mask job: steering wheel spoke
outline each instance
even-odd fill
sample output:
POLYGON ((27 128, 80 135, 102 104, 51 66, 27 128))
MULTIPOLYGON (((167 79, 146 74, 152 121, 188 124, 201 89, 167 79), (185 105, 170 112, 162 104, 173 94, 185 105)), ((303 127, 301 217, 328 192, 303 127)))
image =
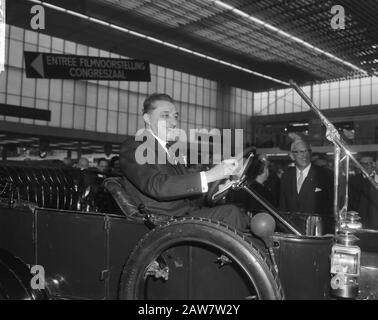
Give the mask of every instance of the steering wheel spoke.
POLYGON ((216 181, 211 185, 206 196, 206 200, 209 205, 213 205, 226 196, 230 189, 232 189, 237 186, 241 184, 245 179, 247 171, 253 160, 254 155, 251 153, 251 149, 246 149, 243 153, 243 157, 249 155, 246 161, 243 166, 243 168, 239 176, 234 180, 224 179, 216 181))

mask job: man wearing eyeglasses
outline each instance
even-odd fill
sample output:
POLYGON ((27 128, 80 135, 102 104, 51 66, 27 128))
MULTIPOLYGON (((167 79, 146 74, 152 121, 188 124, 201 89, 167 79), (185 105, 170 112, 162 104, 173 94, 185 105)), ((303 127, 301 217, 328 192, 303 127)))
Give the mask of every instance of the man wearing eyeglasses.
POLYGON ((308 142, 298 139, 291 144, 291 149, 290 158, 295 162, 295 167, 288 168, 282 176, 280 191, 280 210, 294 213, 319 214, 323 219, 324 232, 333 232, 332 220, 333 188, 332 176, 329 170, 319 167, 311 163, 311 147, 308 142))

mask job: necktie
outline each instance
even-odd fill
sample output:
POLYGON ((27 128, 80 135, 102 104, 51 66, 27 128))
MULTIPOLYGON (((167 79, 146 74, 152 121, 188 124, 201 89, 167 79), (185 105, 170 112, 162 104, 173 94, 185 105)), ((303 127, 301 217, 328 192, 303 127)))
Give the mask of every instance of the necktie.
POLYGON ((169 141, 167 142, 166 143, 166 148, 168 149, 177 142, 175 141, 169 141))
POLYGON ((304 171, 300 171, 300 172, 297 182, 297 191, 299 195, 304 179, 303 172, 304 171))
POLYGON ((167 153, 168 151, 168 156, 173 160, 176 165, 178 161, 177 162, 177 157, 170 149, 170 147, 174 144, 175 144, 176 141, 170 141, 166 143, 167 153))
POLYGON ((180 156, 179 151, 179 149, 176 149, 176 154, 173 153, 170 149, 171 146, 177 142, 175 141, 171 142, 168 142, 166 143, 166 147, 168 151, 168 155, 174 162, 175 166, 181 173, 185 173, 186 162, 186 158, 184 156, 180 156))

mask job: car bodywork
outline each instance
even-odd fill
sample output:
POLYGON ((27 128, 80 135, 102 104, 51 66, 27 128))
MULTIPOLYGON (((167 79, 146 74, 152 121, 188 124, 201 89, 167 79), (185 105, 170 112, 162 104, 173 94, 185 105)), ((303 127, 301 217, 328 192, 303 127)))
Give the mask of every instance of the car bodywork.
MULTIPOLYGON (((123 197, 124 191, 120 182, 122 178, 108 178, 105 182, 107 189, 100 189, 100 193, 109 193, 121 207, 116 215, 109 212, 98 212, 98 206, 83 205, 82 194, 91 195, 84 184, 74 192, 66 194, 61 201, 46 201, 45 208, 37 202, 47 198, 52 189, 47 183, 43 188, 37 184, 32 185, 27 177, 43 174, 50 176, 42 180, 57 183, 56 176, 64 176, 68 182, 75 186, 76 181, 69 181, 71 177, 84 178, 85 172, 34 165, 22 166, 4 162, 2 166, 2 187, 3 191, 0 207, 0 244, 1 250, 22 261, 25 266, 43 266, 47 296, 54 299, 120 299, 120 288, 125 267, 130 256, 143 238, 161 225, 168 226, 175 220, 169 217, 159 220, 153 217, 147 217, 140 213, 136 215, 137 210, 123 197), (17 176, 26 178, 22 184, 15 183, 17 176), (122 204, 127 206, 126 215, 122 213, 122 204), (37 203, 30 201, 33 197, 37 203)), ((188 244, 184 247, 179 245, 171 249, 165 262, 169 270, 169 280, 159 279, 150 281, 148 299, 242 299, 251 295, 239 273, 217 263, 223 253, 206 250, 188 244)), ((329 257, 333 241, 333 236, 327 235, 310 236, 276 232, 273 237, 275 254, 279 271, 280 284, 287 299, 330 299, 329 257)), ((366 288, 359 298, 375 297, 372 288, 375 284, 374 275, 375 248, 368 248, 370 253, 362 255, 367 268, 362 274, 366 280, 361 282, 361 287, 366 288)), ((260 240, 250 236, 248 241, 258 245, 268 259, 260 240)), ((226 228, 219 225, 219 230, 214 230, 221 238, 226 228)), ((34 274, 30 270, 28 275, 24 268, 23 273, 29 282, 34 274)), ((180 235, 179 223, 174 229, 180 235)), ((18 298, 4 291, 3 295, 9 294, 9 298, 18 298)), ((194 221, 194 229, 196 224, 205 224, 201 221, 194 221)), ((243 240, 230 239, 236 243, 243 240)), ((35 295, 35 297, 47 297, 44 295, 35 295)), ((31 299, 34 295, 24 296, 31 299)), ((371 238, 374 233, 367 233, 371 238)), ((98 193, 93 197, 100 198, 98 193)), ((371 243, 370 239, 365 243, 371 243)))
POLYGON ((11 208, 1 208, 0 224, 7 227, 1 230, 0 239, 3 248, 21 258, 28 265, 42 265, 46 273, 46 278, 52 278, 59 282, 57 290, 59 297, 82 299, 116 299, 119 279, 126 258, 138 241, 148 230, 146 226, 128 220, 122 217, 109 214, 101 214, 47 209, 11 208))

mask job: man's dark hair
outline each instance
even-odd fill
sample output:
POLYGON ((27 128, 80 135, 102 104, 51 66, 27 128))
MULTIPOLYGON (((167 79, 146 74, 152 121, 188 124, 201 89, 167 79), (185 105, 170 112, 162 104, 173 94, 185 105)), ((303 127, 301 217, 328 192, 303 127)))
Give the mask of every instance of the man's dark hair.
POLYGON ((267 165, 266 162, 261 159, 260 160, 257 154, 257 157, 252 161, 251 165, 248 170, 247 174, 250 180, 253 180, 264 172, 266 165, 267 165))
POLYGON ((120 160, 120 157, 118 156, 114 156, 110 159, 109 166, 112 168, 114 168, 115 164, 115 162, 120 160))
POLYGON ((153 93, 146 98, 143 104, 143 114, 148 113, 150 113, 157 107, 153 105, 155 101, 167 101, 171 103, 174 103, 174 100, 169 95, 162 93, 153 93))

